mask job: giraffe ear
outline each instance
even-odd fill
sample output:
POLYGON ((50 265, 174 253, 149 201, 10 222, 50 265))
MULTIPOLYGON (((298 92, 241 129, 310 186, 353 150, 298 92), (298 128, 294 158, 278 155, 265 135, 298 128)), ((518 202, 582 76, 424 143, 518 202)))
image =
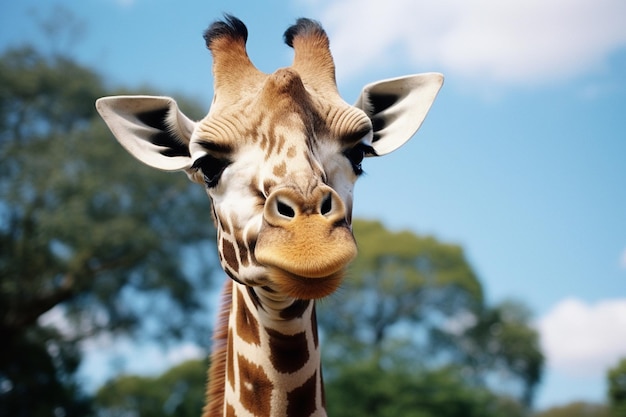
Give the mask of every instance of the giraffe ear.
POLYGON ((438 73, 427 73, 384 80, 369 84, 364 87, 357 101, 355 106, 365 111, 372 121, 374 130, 373 145, 377 155, 383 155, 394 151, 410 139, 420 127, 437 95, 443 83, 443 75, 438 73))
POLYGON ((189 150, 189 142, 196 124, 181 112, 174 99, 167 97, 139 96, 113 96, 97 99, 96 108, 114 135, 127 151, 142 162, 152 167, 168 171, 182 170, 190 167, 191 161, 189 150))

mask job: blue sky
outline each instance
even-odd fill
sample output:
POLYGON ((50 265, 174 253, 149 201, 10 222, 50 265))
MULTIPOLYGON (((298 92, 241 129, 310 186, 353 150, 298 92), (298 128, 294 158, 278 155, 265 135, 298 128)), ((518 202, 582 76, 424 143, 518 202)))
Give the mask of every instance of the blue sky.
MULTIPOLYGON (((212 94, 209 54, 204 45, 202 31, 225 11, 242 18, 249 28, 248 52, 259 69, 268 72, 291 63, 292 51, 282 43, 282 32, 301 15, 321 20, 329 34, 337 65, 339 88, 348 102, 354 101, 364 83, 411 73, 438 71, 446 74, 446 83, 420 131, 407 145, 390 155, 364 163, 368 174, 356 184, 356 216, 381 219, 392 229, 406 228, 462 245, 484 285, 491 304, 510 298, 520 299, 532 308, 548 361, 547 372, 536 401, 540 408, 579 399, 601 402, 605 397, 605 370, 626 355, 626 24, 626 3, 622 0, 480 0, 385 0, 204 1, 152 0, 60 0, 55 2, 0 0, 0 49, 25 43, 72 52, 80 62, 98 69, 113 86, 150 86, 163 92, 195 97, 208 108, 212 94), (54 14, 55 5, 63 5, 84 25, 74 36, 44 36, 36 23, 54 14)), ((87 362, 95 370, 107 351, 129 352, 130 348, 109 343, 99 347, 95 343, 87 362)), ((186 345, 176 352, 165 352, 165 364, 198 352, 186 345)))

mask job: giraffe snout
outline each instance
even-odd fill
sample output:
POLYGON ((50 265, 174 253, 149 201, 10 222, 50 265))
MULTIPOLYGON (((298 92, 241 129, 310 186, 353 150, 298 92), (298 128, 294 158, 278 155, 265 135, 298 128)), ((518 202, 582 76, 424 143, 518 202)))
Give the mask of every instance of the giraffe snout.
POLYGON ((258 262, 268 268, 270 280, 276 285, 279 290, 293 297, 310 299, 323 297, 333 292, 339 284, 344 274, 345 268, 356 255, 357 248, 346 215, 345 206, 338 194, 329 187, 324 185, 305 195, 292 188, 285 188, 274 191, 267 199, 264 210, 264 223, 259 233, 255 248, 255 257, 258 262))
POLYGON ((329 187, 323 186, 315 190, 307 196, 304 195, 291 188, 285 188, 277 190, 270 195, 266 201, 264 211, 264 217, 266 222, 271 225, 281 227, 300 220, 304 217, 317 216, 330 225, 346 222, 346 209, 344 204, 338 194, 329 187))

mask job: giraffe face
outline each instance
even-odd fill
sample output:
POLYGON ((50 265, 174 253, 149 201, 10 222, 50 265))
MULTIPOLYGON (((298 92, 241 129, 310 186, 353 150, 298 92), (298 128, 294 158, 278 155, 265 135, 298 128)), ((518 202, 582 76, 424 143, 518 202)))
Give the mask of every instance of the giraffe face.
POLYGON ((293 64, 270 75, 262 73, 250 61, 246 51, 247 29, 239 19, 227 17, 226 21, 216 22, 205 32, 206 45, 213 55, 214 97, 209 114, 199 122, 192 121, 180 111, 175 101, 169 97, 125 96, 104 97, 97 101, 96 107, 120 143, 134 156, 149 166, 168 171, 185 171, 192 180, 204 184, 212 201, 213 215, 217 227, 220 261, 225 270, 233 279, 251 286, 262 286, 271 292, 299 299, 314 299, 328 295, 339 286, 346 267, 357 253, 350 227, 354 184, 361 172, 361 161, 366 156, 380 156, 396 150, 418 130, 443 82, 442 74, 421 74, 380 81, 365 86, 354 107, 347 104, 340 97, 335 82, 335 69, 326 34, 318 23, 302 18, 285 32, 285 41, 295 52, 293 64))
POLYGON ((326 100, 312 88, 307 88, 298 72, 292 69, 281 69, 263 79, 254 92, 231 104, 230 108, 261 109, 248 118, 239 111, 212 111, 197 126, 191 138, 192 179, 205 185, 213 204, 214 219, 217 227, 221 265, 231 277, 245 284, 266 286, 291 297, 303 299, 320 298, 333 292, 341 282, 346 265, 356 256, 356 247, 350 226, 354 183, 362 171, 360 164, 366 154, 371 153, 372 127, 370 119, 363 111, 338 100, 326 100))

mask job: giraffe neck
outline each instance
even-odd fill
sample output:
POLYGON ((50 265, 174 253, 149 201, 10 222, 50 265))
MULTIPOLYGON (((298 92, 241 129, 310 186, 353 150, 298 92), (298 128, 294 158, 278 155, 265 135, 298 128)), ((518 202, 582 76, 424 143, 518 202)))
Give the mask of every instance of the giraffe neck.
POLYGON ((231 290, 231 302, 227 328, 222 328, 222 366, 215 364, 216 358, 212 358, 211 379, 218 378, 224 398, 216 405, 217 393, 213 393, 204 416, 271 417, 322 417, 326 416, 315 308, 314 301, 296 300, 279 296, 270 290, 257 287, 253 288, 233 282, 228 284, 231 290), (213 414, 206 414, 212 404, 222 408, 213 414))

